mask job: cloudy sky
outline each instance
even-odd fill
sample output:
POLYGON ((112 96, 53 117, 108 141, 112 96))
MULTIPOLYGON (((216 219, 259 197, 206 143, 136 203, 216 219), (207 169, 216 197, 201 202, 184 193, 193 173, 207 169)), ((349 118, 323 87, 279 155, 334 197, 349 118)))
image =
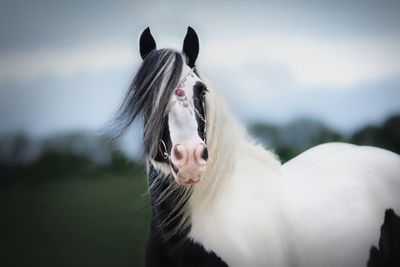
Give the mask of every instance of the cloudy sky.
POLYGON ((368 123, 381 123, 387 116, 400 111, 400 21, 400 1, 204 1, 105 1, 101 0, 71 1, 38 0, 34 1, 0 0, 0 134, 23 131, 35 136, 43 136, 66 131, 99 129, 115 112, 141 60, 138 53, 138 40, 141 32, 149 25, 159 47, 172 47, 180 50, 188 24, 195 28, 200 38, 200 51, 198 66, 210 76, 225 98, 235 116, 244 122, 257 121, 285 123, 299 117, 309 117, 319 119, 337 130, 348 133, 368 123))

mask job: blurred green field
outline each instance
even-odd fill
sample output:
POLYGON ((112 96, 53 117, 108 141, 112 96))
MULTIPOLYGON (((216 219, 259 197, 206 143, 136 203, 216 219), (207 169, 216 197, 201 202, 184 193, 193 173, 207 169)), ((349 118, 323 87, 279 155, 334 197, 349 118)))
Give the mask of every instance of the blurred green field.
POLYGON ((147 238, 150 216, 148 196, 143 196, 147 188, 144 172, 140 172, 135 175, 118 175, 102 174, 97 177, 92 176, 82 177, 66 177, 62 179, 50 180, 37 184, 18 183, 1 187, 1 215, 0 225, 2 232, 0 242, 0 266, 143 266, 145 243, 147 238))

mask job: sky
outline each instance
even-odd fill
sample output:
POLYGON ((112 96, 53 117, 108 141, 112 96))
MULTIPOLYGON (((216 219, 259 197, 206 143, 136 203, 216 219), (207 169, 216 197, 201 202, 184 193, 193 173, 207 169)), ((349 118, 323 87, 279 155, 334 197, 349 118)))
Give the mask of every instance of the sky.
POLYGON ((168 47, 180 50, 188 26, 195 28, 200 40, 200 54, 196 65, 209 75, 235 116, 245 124, 255 121, 284 124, 300 117, 316 118, 341 133, 350 133, 367 124, 380 124, 391 114, 400 113, 400 12, 400 1, 207 1, 105 1, 101 0, 71 1, 38 0, 34 1, 0 0, 0 134, 21 132, 40 137, 63 132, 83 130, 98 131, 115 113, 131 80, 141 62, 138 45, 141 32, 149 25, 159 48, 168 47))

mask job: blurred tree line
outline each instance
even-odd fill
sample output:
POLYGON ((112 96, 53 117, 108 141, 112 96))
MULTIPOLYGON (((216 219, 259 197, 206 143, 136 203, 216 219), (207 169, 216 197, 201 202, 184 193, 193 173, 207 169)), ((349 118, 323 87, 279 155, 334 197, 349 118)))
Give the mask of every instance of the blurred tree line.
POLYGON ((280 126, 272 125, 261 123, 253 123, 248 126, 249 131, 254 138, 265 146, 273 150, 279 155, 282 162, 286 162, 307 149, 322 143, 331 142, 346 142, 361 145, 375 146, 389 150, 394 152, 400 154, 400 115, 396 115, 389 118, 380 126, 372 125, 366 126, 349 136, 343 135, 329 128, 329 127, 318 121, 310 119, 298 119, 286 125, 280 126))
MULTIPOLYGON (((150 218, 149 203, 144 163, 131 160, 119 148, 121 144, 115 143, 107 146, 107 138, 84 132, 53 136, 42 140, 34 140, 22 134, 9 135, 0 137, 0 206, 2 213, 0 243, 0 266, 143 266, 145 244, 147 237, 150 218)), ((274 150, 284 162, 311 147, 321 143, 340 141, 363 145, 378 146, 400 154, 400 114, 389 118, 381 126, 366 126, 350 136, 345 136, 314 120, 300 119, 286 125, 280 126, 258 123, 247 125, 251 135, 268 148, 274 150)))
POLYGON ((118 144, 108 142, 108 138, 104 136, 98 136, 88 132, 76 132, 66 134, 53 136, 42 140, 33 140, 23 134, 9 135, 0 137, 0 164, 1 182, 4 184, 22 181, 30 183, 39 183, 77 175, 94 176, 106 173, 117 175, 128 174, 133 174, 139 171, 142 175, 144 166, 142 162, 136 162, 131 160, 118 148, 118 144))

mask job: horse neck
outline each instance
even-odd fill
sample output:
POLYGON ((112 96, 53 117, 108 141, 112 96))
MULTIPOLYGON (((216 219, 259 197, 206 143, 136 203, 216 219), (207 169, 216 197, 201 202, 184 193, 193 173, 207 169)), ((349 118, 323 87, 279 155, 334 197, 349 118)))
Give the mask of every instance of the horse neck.
POLYGON ((244 126, 237 121, 219 96, 218 92, 204 74, 200 72, 202 80, 206 83, 209 90, 206 97, 207 107, 207 145, 209 157, 207 164, 207 170, 203 180, 194 186, 191 198, 191 202, 197 204, 202 203, 204 207, 213 202, 214 198, 219 197, 219 189, 224 188, 227 183, 235 182, 231 178, 238 164, 244 160, 251 162, 251 165, 259 164, 268 172, 274 175, 280 172, 281 165, 275 154, 269 151, 265 150, 262 146, 258 145, 248 136, 244 126))

